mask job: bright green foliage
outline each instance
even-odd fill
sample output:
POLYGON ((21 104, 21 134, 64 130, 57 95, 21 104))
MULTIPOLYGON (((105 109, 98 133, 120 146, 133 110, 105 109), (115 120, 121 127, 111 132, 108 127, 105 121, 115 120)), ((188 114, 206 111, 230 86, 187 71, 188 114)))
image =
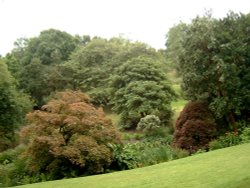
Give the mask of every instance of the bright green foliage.
POLYGON ((148 139, 145 139, 139 142, 132 143, 128 143, 123 146, 121 145, 110 145, 113 151, 114 161, 112 166, 116 169, 119 170, 132 169, 140 167, 143 167, 164 162, 169 161, 188 156, 188 153, 183 150, 171 147, 170 144, 172 140, 172 136, 169 135, 164 138, 158 138, 152 137, 148 139))
POLYGON ((244 143, 249 143, 250 141, 250 127, 246 127, 242 132, 240 135, 241 142, 244 143))
POLYGON ((35 184, 22 186, 19 188, 48 188, 55 187, 66 188, 70 186, 76 188, 88 187, 95 188, 123 188, 127 187, 140 188, 147 188, 151 187, 158 188, 164 188, 168 187, 173 188, 225 188, 249 188, 250 180, 250 165, 249 167, 250 159, 249 157, 250 153, 250 143, 238 146, 232 147, 207 153, 200 154, 182 159, 138 169, 131 170, 101 175, 70 179, 59 181, 52 181, 39 184, 35 184))
POLYGON ((88 96, 80 92, 67 91, 57 93, 54 98, 48 102, 48 104, 43 106, 42 110, 38 110, 28 114, 27 117, 29 124, 21 130, 21 137, 24 143, 28 144, 26 156, 30 158, 29 168, 31 172, 40 174, 43 173, 53 179, 91 174, 103 173, 108 167, 112 161, 112 155, 111 150, 106 146, 110 143, 120 143, 120 139, 119 134, 110 120, 106 118, 104 113, 101 108, 97 109, 91 104, 88 96))
POLYGON ((113 91, 113 95, 112 102, 114 106, 114 110, 121 115, 122 122, 121 123, 123 127, 128 128, 136 128, 137 125, 141 118, 145 117, 147 115, 155 115, 159 117, 163 125, 167 125, 171 118, 172 112, 170 104, 175 97, 175 93, 170 86, 165 74, 161 71, 155 59, 144 57, 139 57, 131 60, 122 65, 117 71, 117 75, 113 77, 112 84, 113 91))
POLYGON ((13 78, 7 68, 6 64, 2 61, 0 59, 0 151, 2 151, 12 146, 13 144, 15 131, 22 122, 25 114, 30 110, 31 110, 31 103, 28 97, 24 94, 16 89, 16 82, 14 78, 13 78))
MULTIPOLYGON (((183 88, 186 98, 193 100, 202 99, 208 101, 211 109, 218 118, 225 117, 237 132, 235 120, 236 116, 246 120, 249 115, 250 88, 249 87, 249 59, 250 55, 249 44, 249 32, 250 14, 247 15, 230 13, 227 17, 220 20, 213 19, 211 16, 199 17, 195 18, 192 23, 184 27, 184 30, 179 30, 183 32, 180 42, 177 41, 178 45, 181 44, 181 47, 177 49, 176 53, 178 57, 177 63, 183 78, 183 88)), ((181 23, 179 27, 183 27, 181 23)))

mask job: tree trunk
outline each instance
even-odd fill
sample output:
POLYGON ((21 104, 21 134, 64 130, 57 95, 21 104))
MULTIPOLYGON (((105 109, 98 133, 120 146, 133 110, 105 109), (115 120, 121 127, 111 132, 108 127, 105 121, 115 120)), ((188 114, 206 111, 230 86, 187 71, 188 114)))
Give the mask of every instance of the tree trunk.
POLYGON ((229 120, 233 128, 235 134, 238 134, 237 124, 236 123, 235 118, 232 112, 231 111, 229 112, 228 113, 229 120))
MULTIPOLYGON (((229 111, 227 114, 228 119, 230 124, 232 125, 234 133, 237 134, 238 134, 237 124, 236 123, 235 118, 232 112, 233 111, 229 111)), ((220 83, 218 84, 219 88, 219 96, 222 97, 226 97, 226 92, 223 91, 220 87, 220 83)))

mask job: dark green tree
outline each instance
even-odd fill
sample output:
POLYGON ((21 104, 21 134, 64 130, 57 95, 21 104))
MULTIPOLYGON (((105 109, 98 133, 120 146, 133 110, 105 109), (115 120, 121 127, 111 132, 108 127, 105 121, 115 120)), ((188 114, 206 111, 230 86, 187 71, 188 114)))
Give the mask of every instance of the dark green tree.
POLYGON ((178 66, 183 78, 183 83, 182 87, 187 99, 195 100, 199 100, 199 99, 208 101, 210 108, 217 117, 217 119, 224 119, 231 125, 235 132, 237 132, 236 121, 238 119, 242 119, 247 120, 247 116, 249 115, 249 96, 250 93, 248 81, 249 82, 249 40, 248 32, 250 15, 248 15, 229 13, 227 17, 219 20, 214 19, 209 15, 202 17, 197 17, 187 26, 184 31, 180 50, 175 53, 178 55, 178 66))
POLYGON ((25 114, 29 111, 30 111, 32 106, 28 96, 21 92, 17 90, 16 85, 17 84, 15 80, 11 75, 7 68, 6 64, 1 60, 0 61, 0 151, 2 151, 9 148, 13 146, 15 141, 15 131, 18 127, 23 121, 25 114))
POLYGON ((20 83, 19 87, 32 96, 36 102, 39 107, 44 103, 44 97, 47 97, 52 92, 68 87, 68 80, 62 75, 60 65, 69 59, 70 54, 75 50, 77 46, 82 44, 80 38, 72 36, 68 33, 53 29, 42 31, 38 37, 27 39, 18 39, 15 43, 15 48, 5 58, 8 65, 9 69, 15 77, 20 83))

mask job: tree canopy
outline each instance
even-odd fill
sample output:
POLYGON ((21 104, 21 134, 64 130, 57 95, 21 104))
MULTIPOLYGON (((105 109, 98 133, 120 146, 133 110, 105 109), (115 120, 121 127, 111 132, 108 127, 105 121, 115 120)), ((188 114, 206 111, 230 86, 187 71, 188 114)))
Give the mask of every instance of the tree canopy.
POLYGON ((112 124, 111 120, 106 118, 102 109, 95 108, 90 102, 90 98, 82 92, 68 90, 68 91, 57 93, 54 98, 45 105, 41 109, 28 114, 27 117, 29 124, 21 130, 21 137, 24 143, 28 144, 27 153, 28 157, 30 157, 30 164, 29 164, 31 172, 48 174, 51 178, 55 179, 64 177, 66 173, 69 175, 74 171, 75 175, 92 174, 100 173, 112 163, 112 155, 111 151, 107 145, 121 142, 120 141, 119 133, 112 124))
POLYGON ((26 113, 31 110, 32 106, 28 96, 21 92, 17 90, 16 86, 16 82, 15 80, 11 75, 7 68, 6 64, 1 60, 0 61, 0 151, 2 151, 12 146, 14 137, 15 131, 22 122, 26 113))
MULTIPOLYGON (((218 118, 224 118, 233 126, 233 130, 237 132, 236 124, 235 122, 237 118, 246 120, 249 113, 249 99, 250 93, 249 84, 249 24, 250 14, 245 15, 239 14, 229 13, 227 17, 217 20, 208 15, 203 17, 198 17, 193 20, 191 24, 187 25, 183 31, 182 29, 181 40, 177 41, 179 47, 176 52, 178 56, 178 60, 175 59, 183 78, 183 83, 182 87, 187 99, 196 100, 205 100, 209 102, 210 108, 217 117, 218 118)), ((169 46, 171 47, 170 41, 168 41, 169 46)), ((175 26, 179 28, 183 26, 175 26)))
POLYGON ((15 47, 12 52, 7 55, 5 59, 8 65, 9 69, 15 77, 19 82, 19 88, 24 89, 24 91, 32 96, 39 107, 44 103, 44 98, 49 95, 53 92, 57 90, 63 89, 67 83, 64 78, 59 69, 59 65, 64 63, 68 59, 70 55, 76 48, 81 43, 81 39, 78 37, 74 37, 69 34, 68 33, 53 29, 42 31, 38 37, 27 39, 21 38, 15 42, 15 47))
POLYGON ((172 113, 170 104, 176 96, 175 92, 173 90, 170 86, 166 76, 160 69, 159 65, 155 59, 141 56, 133 59, 123 64, 117 71, 118 75, 114 76, 112 81, 113 95, 112 101, 114 106, 113 108, 116 112, 121 114, 122 118, 122 122, 121 123, 123 127, 131 128, 135 128, 141 119, 147 115, 155 115, 159 117, 163 125, 167 125, 170 121, 172 113))

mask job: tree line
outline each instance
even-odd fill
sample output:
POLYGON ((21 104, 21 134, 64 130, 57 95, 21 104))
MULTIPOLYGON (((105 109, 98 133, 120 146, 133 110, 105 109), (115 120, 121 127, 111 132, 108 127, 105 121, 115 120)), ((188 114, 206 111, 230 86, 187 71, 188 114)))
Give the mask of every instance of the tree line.
POLYGON ((235 144, 250 139, 249 121, 250 113, 250 66, 249 32, 250 24, 250 14, 237 14, 230 12, 225 18, 215 19, 209 14, 195 18, 188 24, 180 22, 169 30, 166 40, 166 50, 157 50, 141 42, 132 42, 123 38, 117 37, 106 39, 98 37, 82 36, 73 36, 60 30, 52 29, 42 31, 39 36, 31 38, 20 38, 15 43, 15 48, 0 60, 0 151, 4 153, 0 156, 0 180, 7 182, 16 178, 15 182, 22 181, 33 182, 102 173, 112 170, 128 169, 164 161, 185 156, 183 152, 177 148, 184 149, 191 154, 201 150, 210 150, 212 140, 214 149, 216 139, 225 144, 229 139, 225 134, 238 140, 235 144), (118 125, 121 130, 137 132, 142 132, 144 140, 139 143, 128 144, 124 143, 123 133, 105 116, 105 111, 118 114, 120 118, 118 125), (178 118, 173 126, 173 115, 172 102, 182 97, 189 101, 178 118), (181 79, 182 94, 177 94, 167 73, 175 70, 181 79), (142 153, 148 156, 153 150, 157 153, 167 150, 171 155, 164 159, 155 155, 151 159, 137 155, 142 153), (1 169, 8 170, 10 179, 1 179, 1 169), (3 152, 10 148, 15 148, 8 154, 3 152), (155 147, 160 149, 155 151, 155 147))

